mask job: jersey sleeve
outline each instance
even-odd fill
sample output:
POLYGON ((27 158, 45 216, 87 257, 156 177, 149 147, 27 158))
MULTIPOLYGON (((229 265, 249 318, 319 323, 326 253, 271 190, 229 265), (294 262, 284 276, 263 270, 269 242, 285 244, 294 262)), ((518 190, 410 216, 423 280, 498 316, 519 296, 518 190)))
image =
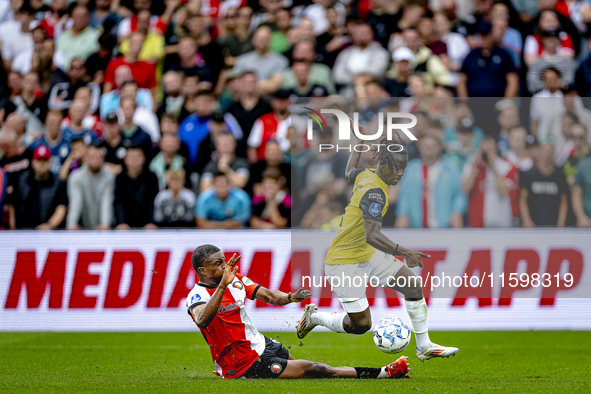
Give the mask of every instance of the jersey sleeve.
POLYGON ((189 294, 186 300, 186 305, 188 314, 192 317, 192 312, 193 308, 199 305, 205 304, 211 298, 209 294, 206 289, 200 286, 196 286, 189 294))
POLYGON ((356 180, 357 176, 365 170, 365 169, 358 168, 351 171, 351 173, 349 175, 348 179, 347 179, 350 184, 354 185, 356 180))
POLYGON ((373 220, 380 222, 382 221, 382 210, 386 202, 386 198, 385 194, 382 190, 378 188, 374 188, 367 191, 360 200, 359 207, 363 212, 363 219, 373 220))
POLYGON ((235 276, 244 284, 244 288, 246 293, 246 297, 252 300, 254 300, 257 292, 261 286, 261 285, 257 284, 247 277, 243 275, 236 273, 235 276))

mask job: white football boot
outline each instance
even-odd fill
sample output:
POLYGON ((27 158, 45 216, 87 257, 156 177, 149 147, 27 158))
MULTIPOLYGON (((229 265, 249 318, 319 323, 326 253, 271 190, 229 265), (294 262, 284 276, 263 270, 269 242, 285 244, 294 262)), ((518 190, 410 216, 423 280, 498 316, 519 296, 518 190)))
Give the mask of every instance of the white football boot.
POLYGON ((303 339, 308 333, 314 329, 318 325, 311 323, 311 315, 319 310, 315 304, 308 304, 305 308, 304 313, 302 317, 298 322, 296 326, 297 336, 299 339, 303 339))
POLYGON ((453 355, 455 356, 459 349, 454 347, 445 347, 434 343, 430 343, 429 347, 422 351, 417 348, 417 356, 420 361, 423 362, 432 358, 437 358, 437 357, 441 358, 445 357, 448 358, 453 355))

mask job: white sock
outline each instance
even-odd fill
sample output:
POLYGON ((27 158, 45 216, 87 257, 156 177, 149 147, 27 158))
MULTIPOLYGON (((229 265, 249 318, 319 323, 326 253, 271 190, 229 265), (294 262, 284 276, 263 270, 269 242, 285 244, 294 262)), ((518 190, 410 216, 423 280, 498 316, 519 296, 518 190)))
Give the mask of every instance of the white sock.
POLYGON ((427 323, 428 313, 427 305, 424 299, 417 301, 409 301, 405 300, 405 304, 407 312, 411 320, 416 339, 417 347, 421 351, 427 348, 431 342, 428 333, 427 323))
POLYGON ((380 372, 378 376, 377 375, 377 379, 382 379, 387 377, 387 371, 385 366, 383 367, 382 367, 380 372))
POLYGON ((319 325, 326 327, 332 331, 340 333, 345 333, 343 325, 343 321, 347 313, 336 313, 316 312, 311 315, 311 323, 319 325))

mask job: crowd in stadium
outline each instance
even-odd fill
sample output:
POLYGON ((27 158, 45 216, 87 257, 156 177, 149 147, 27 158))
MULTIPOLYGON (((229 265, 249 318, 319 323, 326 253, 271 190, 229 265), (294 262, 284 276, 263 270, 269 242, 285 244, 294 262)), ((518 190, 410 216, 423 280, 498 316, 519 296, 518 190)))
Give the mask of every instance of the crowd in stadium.
MULTIPOLYGON (((390 190, 390 208, 383 224, 402 228, 578 226, 591 228, 591 111, 585 107, 585 97, 591 95, 591 59, 587 32, 591 32, 591 1, 583 0, 95 0, 0 0, 0 197, 1 227, 12 229, 110 229, 179 227, 220 228, 336 228, 351 191, 343 174, 349 152, 318 151, 319 144, 337 143, 332 128, 316 130, 313 141, 306 140, 306 119, 289 111, 294 97, 317 99, 318 108, 344 107, 350 97, 367 128, 373 127, 380 111, 412 112, 418 119, 413 132, 420 140, 408 144, 409 163, 401 183, 390 190)), ((369 152, 361 165, 372 166, 369 152)))

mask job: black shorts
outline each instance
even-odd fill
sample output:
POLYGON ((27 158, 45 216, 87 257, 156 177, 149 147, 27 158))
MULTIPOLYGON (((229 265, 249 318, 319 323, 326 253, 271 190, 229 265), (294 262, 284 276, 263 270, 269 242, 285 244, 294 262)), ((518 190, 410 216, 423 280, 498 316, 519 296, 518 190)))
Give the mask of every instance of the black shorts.
POLYGON ((274 378, 278 378, 281 373, 285 370, 289 356, 288 350, 278 341, 265 337, 265 349, 262 355, 255 362, 242 376, 245 378, 260 378, 265 379, 274 378))

